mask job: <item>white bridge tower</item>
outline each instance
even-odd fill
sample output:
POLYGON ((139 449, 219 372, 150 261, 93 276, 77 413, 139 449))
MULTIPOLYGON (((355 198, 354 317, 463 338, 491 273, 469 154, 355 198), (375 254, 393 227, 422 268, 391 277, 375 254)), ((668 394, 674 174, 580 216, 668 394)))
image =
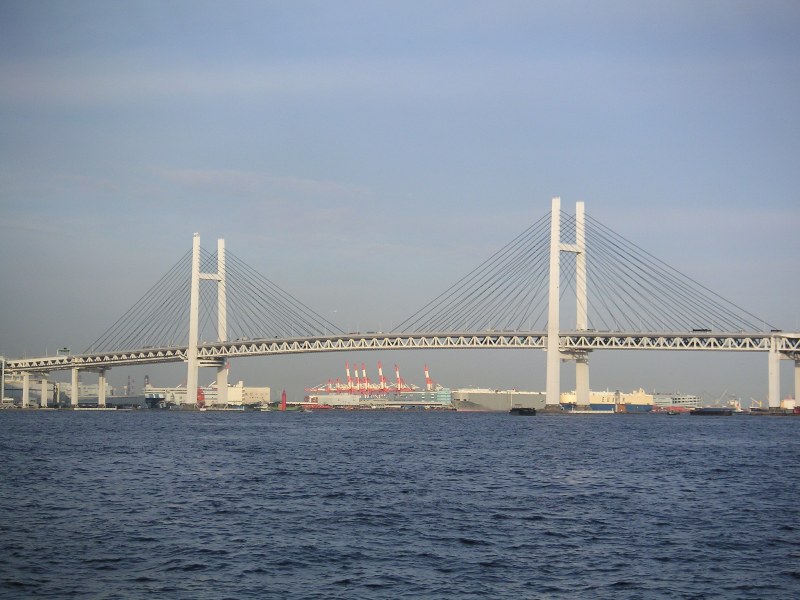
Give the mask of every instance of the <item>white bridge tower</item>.
POLYGON ((201 361, 198 357, 199 318, 199 292, 201 280, 217 281, 217 341, 222 342, 227 341, 227 320, 225 258, 225 245, 223 239, 218 239, 217 250, 217 273, 200 273, 200 233, 195 233, 193 239, 191 278, 189 338, 187 352, 187 364, 188 362, 186 404, 192 406, 198 405, 198 373, 199 367, 217 367, 217 403, 227 404, 228 374, 225 358, 201 361))
MULTIPOLYGON (((562 356, 559 340, 560 298, 560 252, 576 253, 576 327, 579 331, 588 329, 588 313, 585 232, 585 214, 583 202, 576 202, 575 235, 575 243, 569 244, 561 242, 560 224, 561 220, 560 198, 552 198, 550 254, 548 316, 547 338, 546 409, 555 410, 560 407, 560 363, 562 356)), ((589 375, 588 352, 581 351, 572 353, 564 357, 576 360, 576 401, 579 406, 587 407, 589 403, 589 375)))

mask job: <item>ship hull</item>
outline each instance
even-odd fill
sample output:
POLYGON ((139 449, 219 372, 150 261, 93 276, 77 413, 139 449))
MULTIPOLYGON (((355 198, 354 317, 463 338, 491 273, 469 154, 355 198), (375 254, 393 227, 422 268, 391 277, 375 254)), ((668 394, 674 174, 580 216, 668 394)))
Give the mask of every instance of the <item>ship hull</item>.
POLYGON ((732 416, 734 411, 728 408, 706 407, 702 407, 700 408, 696 408, 689 413, 694 416, 732 416))
POLYGON ((537 392, 521 392, 514 390, 488 390, 466 389, 464 390, 452 390, 452 405, 458 412, 501 412, 508 413, 513 407, 536 409, 544 409, 546 398, 545 394, 537 392))

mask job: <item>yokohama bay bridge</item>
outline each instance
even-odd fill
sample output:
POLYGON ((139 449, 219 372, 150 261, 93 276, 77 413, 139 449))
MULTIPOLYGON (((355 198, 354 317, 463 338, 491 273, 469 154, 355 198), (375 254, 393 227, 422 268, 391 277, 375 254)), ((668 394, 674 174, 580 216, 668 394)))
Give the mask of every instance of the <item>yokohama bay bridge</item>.
POLYGON ((589 357, 594 350, 646 350, 764 352, 768 355, 768 407, 780 407, 780 360, 794 360, 795 398, 800 398, 800 333, 784 333, 679 272, 587 215, 580 201, 573 216, 562 212, 560 198, 552 199, 552 210, 390 332, 347 333, 231 254, 220 239, 215 254, 202 250, 199 233, 194 235, 192 249, 84 353, 6 360, 5 370, 22 376, 22 406, 28 407, 31 379, 42 379, 42 407, 47 404, 47 377, 51 371, 72 370, 71 405, 78 406, 78 371, 98 373, 98 405, 105 405, 106 371, 113 367, 184 361, 187 365, 187 404, 196 404, 199 367, 216 368, 219 403, 227 403, 227 360, 232 357, 366 350, 501 348, 543 349, 547 352, 546 408, 559 408, 561 361, 574 361, 577 404, 589 404, 589 357), (561 330, 560 319, 568 311, 574 318, 575 330, 561 330), (201 332, 209 332, 215 342, 200 342, 201 332))

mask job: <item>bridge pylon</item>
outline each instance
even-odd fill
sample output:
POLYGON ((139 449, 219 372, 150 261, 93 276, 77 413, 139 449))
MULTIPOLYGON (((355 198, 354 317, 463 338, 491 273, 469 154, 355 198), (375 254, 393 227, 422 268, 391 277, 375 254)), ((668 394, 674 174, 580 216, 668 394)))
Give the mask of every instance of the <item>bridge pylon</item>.
MULTIPOLYGON (((198 356, 199 328, 199 293, 201 280, 217 281, 217 342, 227 342, 227 296, 225 258, 225 245, 223 239, 218 239, 217 250, 217 273, 200 273, 200 236, 198 232, 193 235, 193 244, 191 268, 191 278, 189 322, 189 338, 187 350, 187 384, 186 405, 191 406, 196 406, 198 398, 198 371, 201 366, 210 366, 205 362, 201 363, 198 356)), ((217 403, 227 404, 228 378, 227 363, 223 360, 214 362, 211 366, 215 366, 217 370, 217 403)))
MULTIPOLYGON (((583 202, 576 202, 575 233, 575 243, 561 243, 561 218, 560 197, 552 198, 548 308, 546 394, 546 407, 554 409, 560 406, 560 363, 562 356, 559 340, 560 298, 560 257, 562 252, 576 253, 576 327, 579 332, 588 328, 588 308, 587 285, 585 229, 585 210, 583 202)), ((588 351, 580 351, 565 355, 576 362, 576 401, 579 406, 589 407, 589 374, 588 351)))

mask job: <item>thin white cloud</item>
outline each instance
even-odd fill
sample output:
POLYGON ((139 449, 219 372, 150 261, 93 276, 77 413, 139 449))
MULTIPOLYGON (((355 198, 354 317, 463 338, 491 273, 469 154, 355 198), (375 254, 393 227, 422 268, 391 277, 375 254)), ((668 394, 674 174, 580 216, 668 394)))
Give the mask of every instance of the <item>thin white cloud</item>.
POLYGON ((182 186, 194 188, 198 187, 209 188, 233 192, 263 195, 271 194, 278 190, 326 196, 359 197, 369 194, 369 190, 365 187, 338 181, 275 175, 266 173, 250 171, 217 169, 157 169, 156 173, 168 181, 182 186))
POLYGON ((386 64, 380 61, 327 59, 263 63, 259 64, 171 65, 134 63, 124 60, 76 58, 38 59, 0 62, 0 101, 9 104, 33 104, 51 106, 99 106, 111 104, 128 104, 188 97, 205 98, 246 96, 251 97, 287 97, 326 94, 349 94, 390 90, 395 94, 410 83, 421 89, 441 81, 441 74, 421 64, 386 64))
POLYGON ((0 218, 0 230, 12 231, 20 233, 55 234, 59 234, 63 233, 63 226, 51 220, 44 219, 41 215, 32 215, 14 218, 0 218))
POLYGON ((623 100, 647 107, 654 101, 653 90, 699 95, 733 88, 743 77, 758 86, 764 72, 798 73, 796 61, 777 62, 774 57, 672 57, 667 61, 635 56, 622 57, 585 54, 553 56, 472 54, 400 59, 344 58, 301 59, 244 64, 148 64, 126 60, 69 58, 0 61, 0 106, 48 107, 63 110, 132 107, 150 103, 221 101, 242 98, 252 101, 285 101, 297 98, 336 101, 341 98, 352 102, 381 101, 389 108, 407 103, 452 102, 520 102, 531 105, 564 107, 591 96, 591 111, 609 110, 623 100))

